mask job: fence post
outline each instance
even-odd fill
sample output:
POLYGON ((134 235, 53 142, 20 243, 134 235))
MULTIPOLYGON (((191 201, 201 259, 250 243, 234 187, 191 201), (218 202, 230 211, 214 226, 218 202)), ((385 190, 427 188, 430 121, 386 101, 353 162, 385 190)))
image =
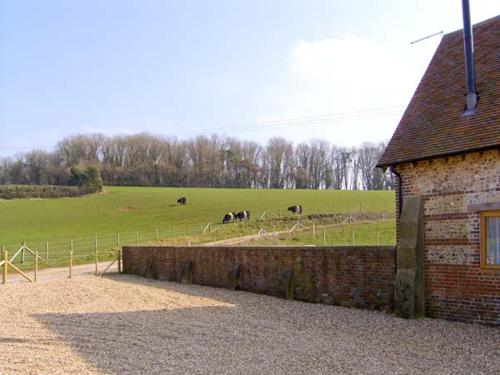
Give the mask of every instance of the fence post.
POLYGON ((95 276, 98 276, 98 242, 97 235, 95 235, 95 276))
POLYGON ((8 253, 5 249, 3 245, 2 244, 2 249, 4 260, 3 270, 2 283, 5 284, 6 284, 7 280, 8 270, 8 261, 9 263, 8 257, 8 253))
POLYGON ((22 244, 21 262, 22 263, 26 262, 25 261, 25 241, 23 241, 22 244))
POLYGON ((378 230, 377 232, 377 243, 379 247, 380 245, 380 234, 378 230))
POLYGON ((174 237, 174 225, 172 225, 172 240, 174 237))
POLYGON ((48 263, 49 259, 49 243, 50 242, 46 241, 46 260, 48 263))
POLYGON ((72 278, 72 268, 73 262, 74 244, 72 239, 70 242, 70 261, 69 274, 69 278, 72 278))
POLYGON ((323 246, 327 245, 326 244, 326 227, 323 227, 323 246))
POLYGON ((37 280, 38 266, 38 252, 39 251, 35 252, 35 261, 34 278, 34 282, 38 281, 37 280))
POLYGON ((140 232, 136 231, 136 245, 140 244, 139 243, 139 233, 140 232))
POLYGON ((121 233, 117 232, 117 246, 120 246, 120 234, 121 233))
POLYGON ((121 273, 122 271, 122 251, 121 247, 118 251, 118 273, 121 273))
POLYGON ((354 246, 355 242, 354 229, 355 228, 351 227, 352 242, 352 246, 354 246))
POLYGON ((155 232, 155 238, 157 242, 159 239, 158 227, 157 229, 156 227, 155 232))
POLYGON ((73 257, 73 240, 71 240, 71 248, 70 252, 69 269, 69 278, 72 278, 72 273, 73 257))

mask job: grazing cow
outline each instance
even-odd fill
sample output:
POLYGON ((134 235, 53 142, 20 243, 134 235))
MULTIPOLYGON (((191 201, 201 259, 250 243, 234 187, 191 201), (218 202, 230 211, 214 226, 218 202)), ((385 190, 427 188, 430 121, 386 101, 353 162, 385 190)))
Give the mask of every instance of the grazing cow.
POLYGON ((249 220, 250 218, 250 212, 246 210, 245 210, 238 212, 235 216, 236 219, 237 217, 240 221, 245 220, 249 220))
POLYGON ((302 214, 303 210, 302 206, 300 205, 296 205, 294 206, 288 207, 287 211, 289 211, 295 214, 302 214))
POLYGON ((187 200, 186 197, 180 197, 177 201, 178 204, 181 205, 185 205, 187 204, 187 200))
POLYGON ((224 224, 228 223, 229 222, 234 221, 236 214, 232 212, 228 212, 230 213, 225 214, 223 219, 222 222, 224 224))

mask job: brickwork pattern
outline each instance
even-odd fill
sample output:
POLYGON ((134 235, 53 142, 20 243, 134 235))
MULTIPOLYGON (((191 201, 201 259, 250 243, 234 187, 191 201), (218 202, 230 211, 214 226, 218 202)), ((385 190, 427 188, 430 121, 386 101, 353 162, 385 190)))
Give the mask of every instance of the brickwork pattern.
POLYGON ((479 212, 470 210, 470 204, 500 202, 500 150, 491 150, 450 157, 399 165, 396 170, 402 175, 402 186, 403 202, 406 197, 420 195, 424 199, 425 253, 426 315, 433 317, 495 325, 500 325, 500 270, 488 270, 480 268, 480 233, 479 212))
POLYGON ((391 247, 303 247, 196 247, 123 247, 123 262, 124 272, 163 280, 180 281, 182 277, 182 271, 186 262, 192 262, 191 282, 195 284, 219 287, 229 287, 228 277, 234 266, 240 264, 240 284, 238 289, 280 297, 285 297, 287 293, 282 274, 292 271, 294 299, 303 301, 386 311, 392 311, 394 306, 395 249, 391 247))

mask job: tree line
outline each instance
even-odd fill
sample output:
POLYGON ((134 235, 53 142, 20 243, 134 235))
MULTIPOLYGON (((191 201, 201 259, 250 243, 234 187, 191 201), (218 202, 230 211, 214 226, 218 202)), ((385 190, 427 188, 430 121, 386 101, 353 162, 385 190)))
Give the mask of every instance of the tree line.
POLYGON ((313 140, 295 145, 283 137, 273 137, 265 144, 217 135, 196 137, 185 140, 181 140, 142 133, 137 135, 115 136, 106 136, 99 134, 71 136, 60 141, 52 152, 36 150, 0 160, 0 184, 57 185, 69 185, 74 183, 74 169, 84 170, 90 166, 99 168, 104 184, 113 185, 192 187, 275 188, 376 190, 383 189, 392 189, 394 183, 392 175, 374 167, 385 146, 383 143, 365 143, 357 147, 339 147, 324 140, 313 140))

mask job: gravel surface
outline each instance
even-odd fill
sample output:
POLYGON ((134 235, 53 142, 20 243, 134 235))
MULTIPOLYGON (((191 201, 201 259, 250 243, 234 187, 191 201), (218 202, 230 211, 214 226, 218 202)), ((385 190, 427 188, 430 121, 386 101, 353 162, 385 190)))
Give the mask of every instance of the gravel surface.
POLYGON ((416 373, 500 373, 500 329, 428 319, 416 321, 401 320, 387 314, 291 301, 243 292, 157 281, 123 275, 111 275, 106 277, 82 276, 71 279, 46 281, 35 284, 21 283, 0 286, 1 305, 0 310, 0 374, 165 374, 169 373, 210 374, 232 373, 259 374, 416 373))

